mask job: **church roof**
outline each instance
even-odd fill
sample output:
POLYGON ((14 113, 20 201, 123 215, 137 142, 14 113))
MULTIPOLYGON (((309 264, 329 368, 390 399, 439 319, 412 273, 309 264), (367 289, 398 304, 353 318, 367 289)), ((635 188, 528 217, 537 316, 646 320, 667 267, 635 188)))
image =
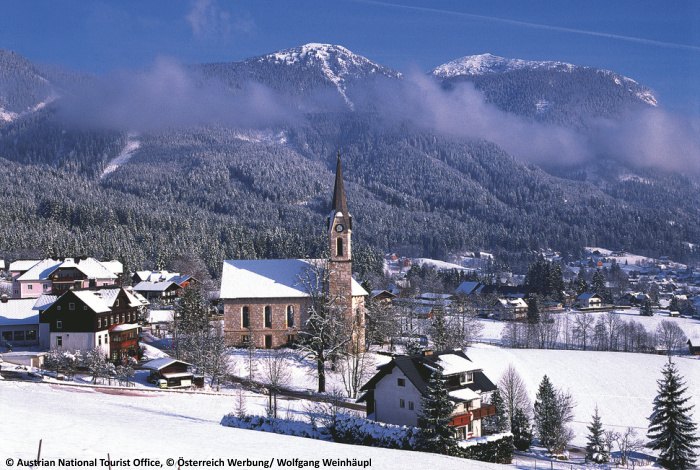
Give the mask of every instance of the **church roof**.
MULTIPOLYGON (((224 299, 277 298, 304 298, 309 296, 304 283, 304 273, 315 265, 322 264, 323 260, 309 259, 272 259, 268 260, 224 260, 221 282, 220 298, 224 299)), ((369 295, 353 278, 352 283, 352 296, 364 296, 369 295)))
POLYGON ((341 212, 345 216, 349 216, 347 201, 344 186, 340 154, 338 153, 337 159, 335 183, 332 204, 332 209, 333 213, 341 212))

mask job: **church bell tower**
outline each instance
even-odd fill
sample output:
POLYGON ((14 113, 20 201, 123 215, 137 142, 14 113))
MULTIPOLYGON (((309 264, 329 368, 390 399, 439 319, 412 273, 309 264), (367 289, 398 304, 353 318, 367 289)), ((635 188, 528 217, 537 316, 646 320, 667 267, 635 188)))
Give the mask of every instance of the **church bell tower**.
POLYGON ((341 159, 338 152, 336 168, 334 191, 331 209, 328 219, 328 230, 330 254, 329 261, 329 294, 334 303, 343 311, 344 317, 352 321, 354 331, 353 333, 355 348, 364 349, 364 301, 362 297, 353 298, 352 286, 353 282, 352 275, 352 245, 351 241, 352 229, 352 217, 349 213, 343 179, 341 159))

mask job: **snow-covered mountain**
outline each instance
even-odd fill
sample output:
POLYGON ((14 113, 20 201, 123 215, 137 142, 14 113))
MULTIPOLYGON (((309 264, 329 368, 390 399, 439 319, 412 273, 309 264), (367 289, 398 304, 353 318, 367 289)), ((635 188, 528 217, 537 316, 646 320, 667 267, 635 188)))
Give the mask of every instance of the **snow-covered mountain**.
POLYGON ((251 79, 286 94, 308 96, 315 93, 333 90, 351 110, 354 106, 350 90, 351 86, 368 80, 400 78, 401 74, 391 69, 378 64, 339 45, 311 43, 297 47, 282 50, 239 62, 208 64, 199 66, 206 76, 215 77, 222 80, 233 88, 241 88, 241 83, 251 79))
POLYGON ((465 75, 482 75, 492 73, 504 73, 512 70, 527 69, 533 69, 555 70, 569 72, 573 70, 576 66, 568 63, 553 61, 531 61, 519 59, 510 59, 486 53, 484 54, 465 56, 451 61, 436 67, 431 73, 435 76, 441 78, 448 78, 465 75))
POLYGON ((627 77, 612 71, 554 61, 535 61, 505 58, 486 53, 458 58, 437 67, 430 73, 447 88, 455 87, 461 82, 470 82, 485 95, 488 101, 507 111, 539 120, 578 127, 585 126, 586 121, 598 117, 618 117, 634 106, 657 107, 658 101, 652 90, 627 77))
POLYGON ((14 121, 19 117, 29 114, 42 108, 54 99, 56 94, 54 86, 40 71, 37 67, 25 58, 14 52, 0 49, 0 124, 14 121))

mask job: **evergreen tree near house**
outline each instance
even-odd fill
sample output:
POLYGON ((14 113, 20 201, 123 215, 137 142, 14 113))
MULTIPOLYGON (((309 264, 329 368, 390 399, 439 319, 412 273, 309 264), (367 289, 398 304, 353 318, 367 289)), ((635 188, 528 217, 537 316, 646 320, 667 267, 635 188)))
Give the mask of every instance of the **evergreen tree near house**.
POLYGON ((586 270, 581 266, 577 275, 575 282, 576 294, 579 295, 584 293, 588 291, 588 284, 585 279, 584 275, 586 270))
POLYGON ((427 389, 421 398, 422 410, 419 420, 419 432, 416 446, 418 450, 449 455, 455 454, 457 447, 457 440, 450 424, 450 416, 454 409, 454 403, 450 400, 448 392, 441 373, 436 370, 432 374, 427 385, 427 389))
POLYGON ((507 407, 498 389, 492 393, 490 404, 494 406, 496 410, 496 414, 485 418, 482 420, 482 424, 485 434, 495 434, 509 431, 510 425, 510 421, 507 412, 507 407))
POLYGON ((550 453, 558 453, 563 451, 573 436, 567 425, 573 418, 573 400, 569 394, 555 389, 548 377, 545 374, 539 387, 534 408, 534 422, 540 442, 550 453))
POLYGON ((646 446, 660 452, 657 462, 665 468, 676 470, 695 468, 694 464, 697 458, 698 438, 696 434, 697 426, 692 420, 690 414, 693 407, 687 404, 690 398, 686 394, 687 388, 674 363, 669 360, 662 370, 662 378, 657 381, 658 387, 658 395, 654 400, 653 411, 649 419, 649 426, 647 436, 650 440, 646 446))
POLYGON ((523 409, 519 407, 515 407, 511 421, 511 431, 513 435, 514 444, 515 448, 521 451, 526 451, 531 446, 532 440, 532 427, 529 418, 523 409))
POLYGON ((590 426, 588 426, 589 433, 587 438, 586 453, 586 461, 594 462, 599 464, 609 462, 609 450, 605 442, 604 430, 597 406, 596 405, 590 426))
POLYGON ((646 298, 643 303, 641 308, 640 311, 640 315, 645 316, 653 316, 653 311, 651 299, 646 298))
POLYGON ((539 297, 535 294, 529 296, 528 300, 528 304, 527 319, 529 323, 534 324, 538 323, 540 321, 539 304, 539 297))

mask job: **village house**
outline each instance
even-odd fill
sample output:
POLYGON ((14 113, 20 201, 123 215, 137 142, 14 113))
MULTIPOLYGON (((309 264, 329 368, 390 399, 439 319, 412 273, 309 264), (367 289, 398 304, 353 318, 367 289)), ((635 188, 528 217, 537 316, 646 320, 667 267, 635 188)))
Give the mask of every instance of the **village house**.
POLYGON ((124 288, 96 290, 69 290, 40 312, 40 335, 42 347, 52 349, 77 350, 84 351, 99 348, 111 361, 119 362, 128 357, 138 357, 139 353, 138 343, 140 328, 138 324, 139 311, 143 305, 142 301, 124 288))
POLYGON ((152 360, 143 364, 141 368, 151 371, 147 379, 149 382, 157 385, 161 388, 176 388, 196 386, 202 387, 204 383, 204 377, 200 375, 195 375, 192 371, 193 365, 189 363, 172 358, 167 357, 152 360))
POLYGON ((133 289, 148 300, 150 302, 170 303, 181 294, 182 290, 187 287, 198 282, 195 278, 186 274, 174 273, 166 271, 138 271, 131 276, 134 284, 133 289))
POLYGON ((590 309, 601 308, 603 304, 603 300, 601 296, 595 293, 589 292, 585 292, 577 296, 576 301, 578 307, 584 309, 590 309))
POLYGON ((49 259, 38 261, 16 261, 10 264, 10 271, 13 281, 12 293, 14 298, 37 298, 44 294, 59 295, 71 289, 83 289, 116 286, 119 273, 122 268, 118 261, 112 261, 105 264, 93 258, 66 258, 62 260, 49 259))
POLYGON ((251 343, 260 348, 276 348, 295 342, 305 326, 310 302, 310 289, 316 288, 315 273, 327 269, 327 286, 329 297, 356 329, 357 343, 364 345, 365 298, 368 294, 352 277, 352 253, 351 236, 353 227, 352 218, 349 212, 344 187, 340 157, 338 157, 333 198, 327 228, 330 256, 328 260, 281 259, 273 260, 224 260, 221 282, 220 298, 224 306, 224 331, 230 344, 244 346, 251 343))
POLYGON ((428 383, 434 370, 440 371, 448 389, 450 398, 454 403, 454 409, 450 423, 458 440, 482 436, 482 419, 495 414, 495 407, 484 403, 496 387, 479 366, 474 363, 460 350, 437 352, 426 350, 422 355, 410 356, 402 355, 394 356, 391 361, 378 367, 378 372, 361 388, 362 394, 358 400, 367 404, 367 418, 377 421, 399 425, 418 426, 422 410, 422 400, 427 392, 428 383))
POLYGON ((15 346, 33 346, 38 345, 39 331, 39 318, 38 313, 33 309, 37 299, 9 299, 4 294, 0 299, 0 346, 10 349, 15 346))

